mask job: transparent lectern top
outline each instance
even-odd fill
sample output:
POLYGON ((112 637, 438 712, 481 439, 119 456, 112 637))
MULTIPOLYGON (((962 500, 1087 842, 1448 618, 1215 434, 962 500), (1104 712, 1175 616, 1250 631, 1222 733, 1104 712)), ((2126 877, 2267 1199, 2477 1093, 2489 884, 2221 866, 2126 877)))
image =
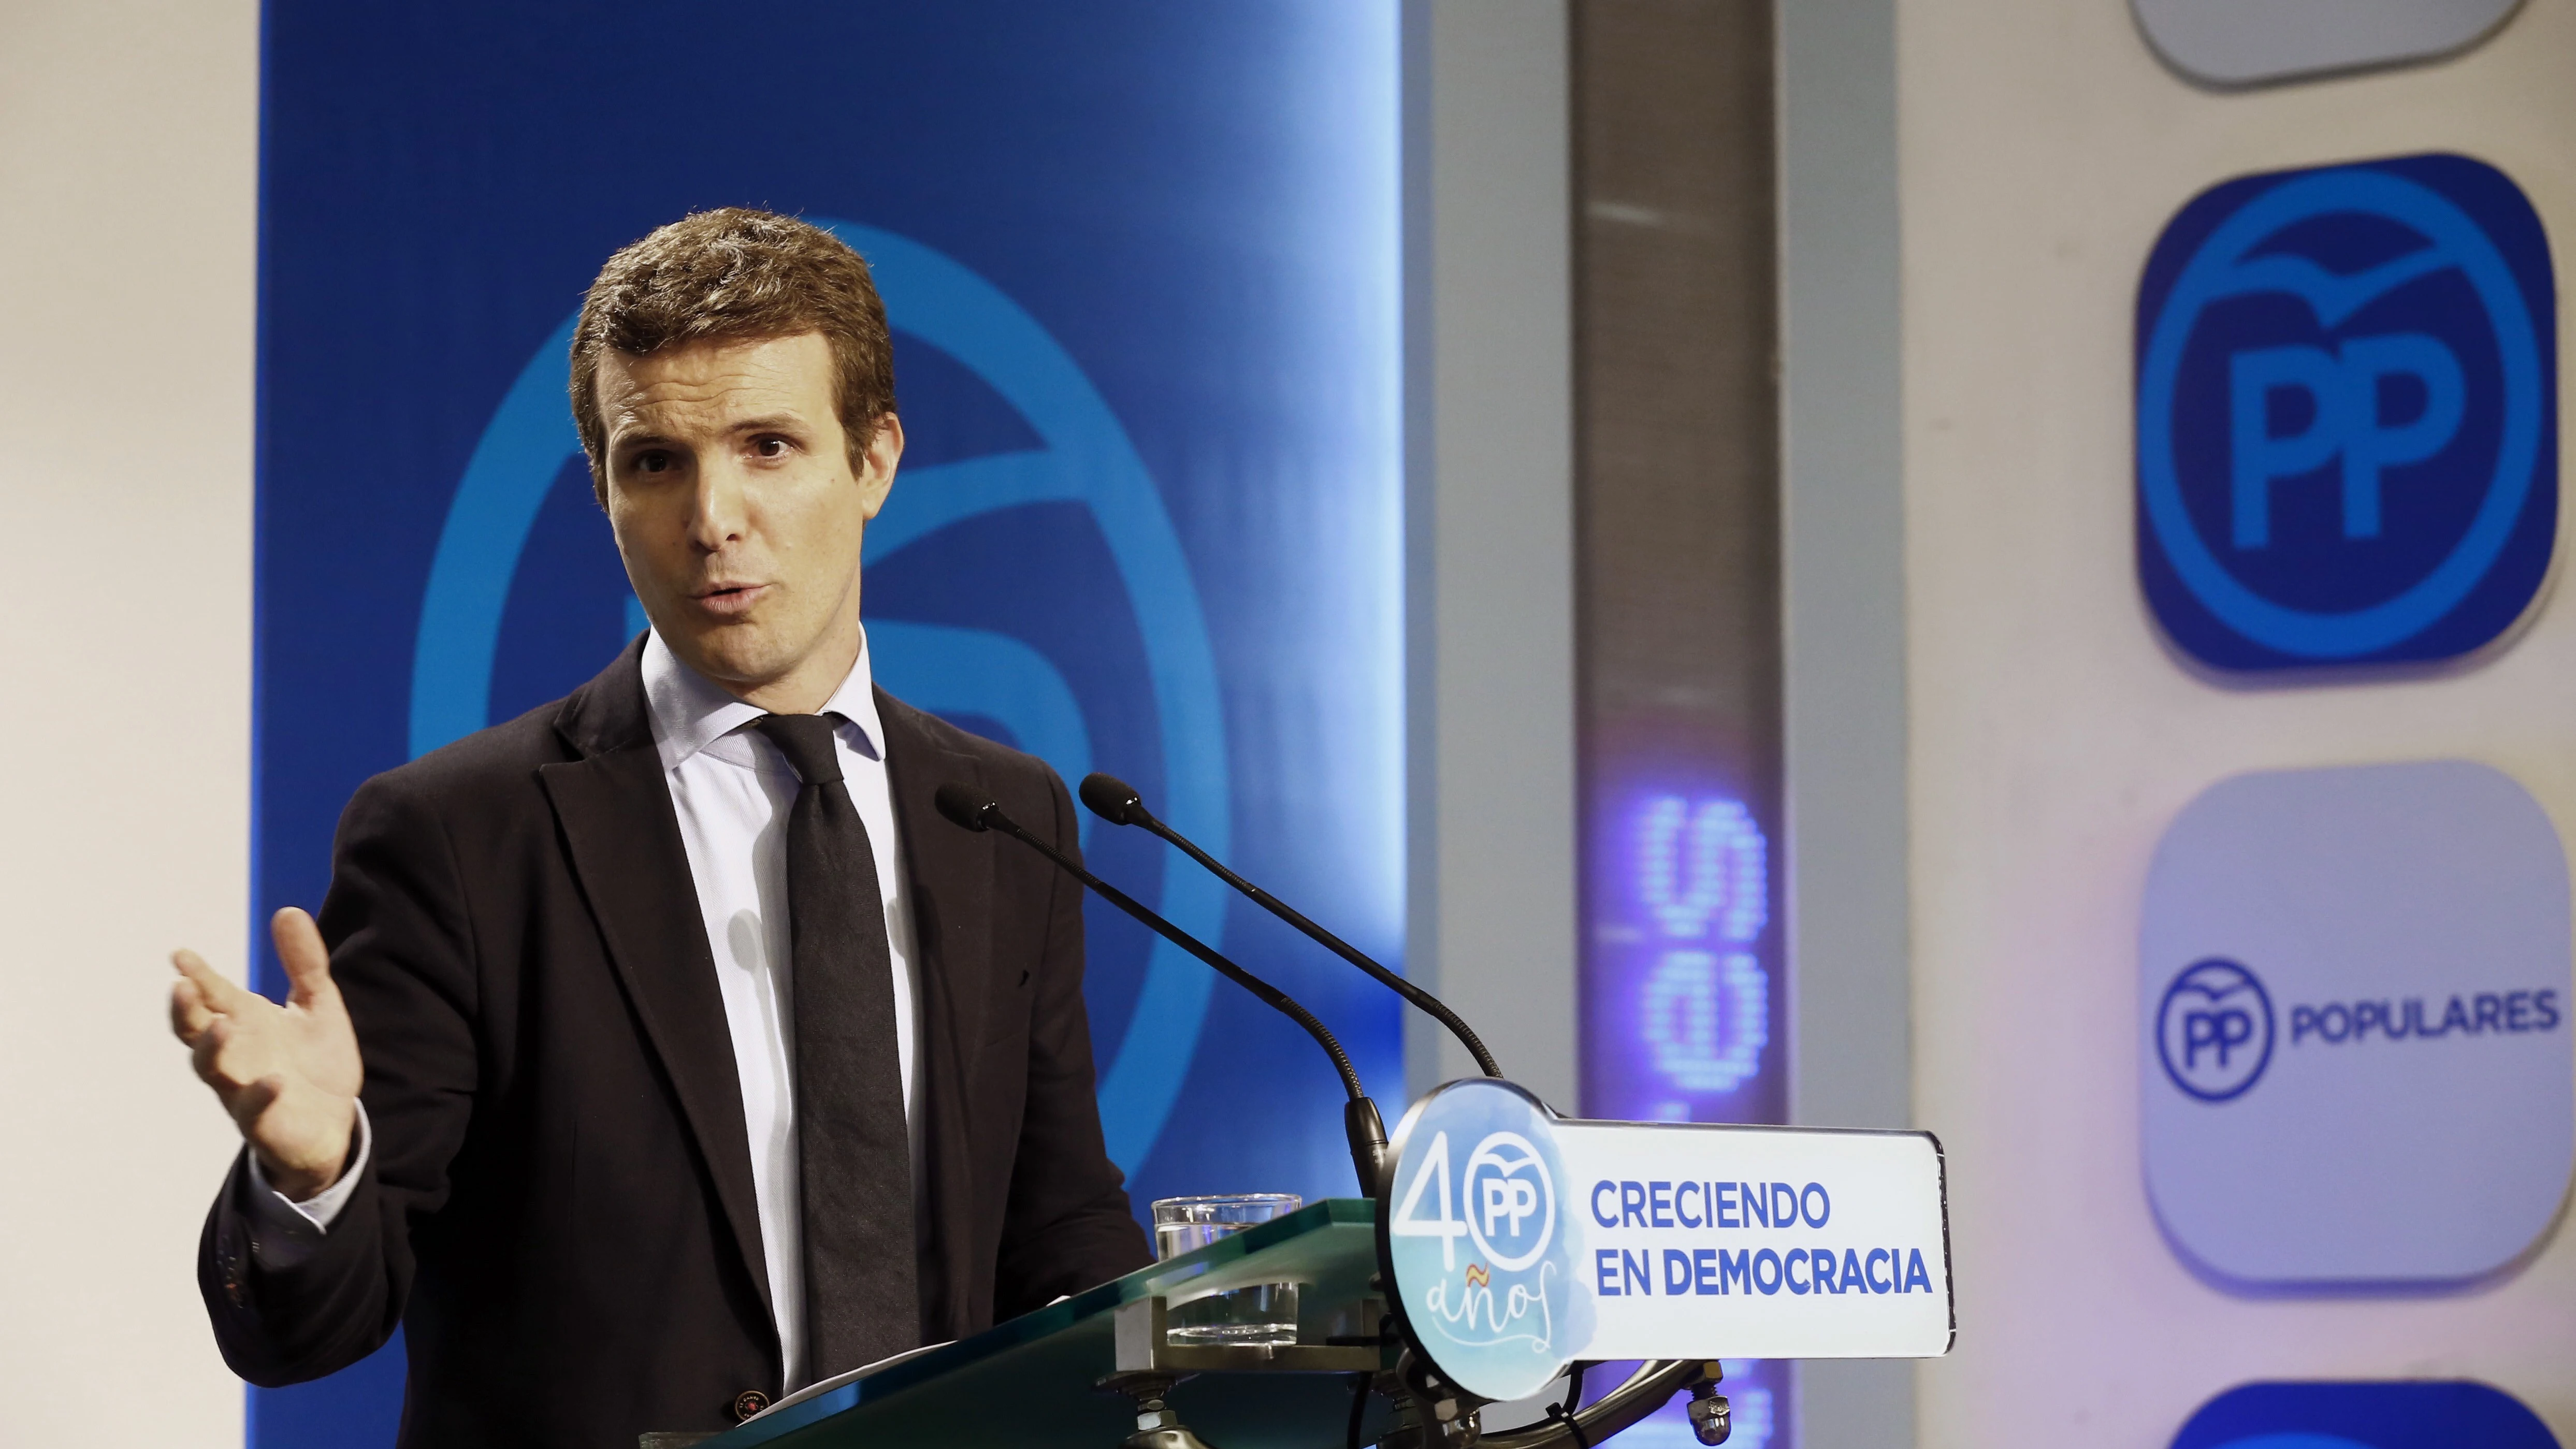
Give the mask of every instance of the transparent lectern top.
MULTIPOLYGON (((833 1449, 837 1446, 937 1445, 945 1449, 1093 1449, 1115 1444, 1135 1429, 1135 1404, 1095 1386, 1117 1366, 1115 1311, 1124 1304, 1156 1297, 1178 1300, 1258 1283, 1301 1284, 1300 1344, 1375 1334, 1363 1308, 1376 1265, 1374 1203, 1364 1199, 1330 1199, 934 1350, 705 1441, 701 1449, 833 1449)), ((1228 1449, 1305 1449, 1343 1439, 1353 1393, 1353 1373, 1274 1371, 1206 1371, 1180 1384, 1169 1400, 1192 1429, 1228 1449)))

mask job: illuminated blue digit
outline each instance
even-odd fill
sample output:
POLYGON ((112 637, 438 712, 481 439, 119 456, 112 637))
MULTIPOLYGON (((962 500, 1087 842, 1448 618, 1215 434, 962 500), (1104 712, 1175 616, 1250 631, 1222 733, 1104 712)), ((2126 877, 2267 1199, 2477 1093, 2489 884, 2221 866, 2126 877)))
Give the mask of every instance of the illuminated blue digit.
POLYGON ((1639 891, 1666 937, 1694 940, 1705 936, 1714 920, 1722 939, 1741 942, 1757 938, 1767 921, 1767 844, 1745 808, 1733 799, 1709 799, 1692 808, 1678 795, 1650 799, 1642 816, 1639 843, 1639 891))
POLYGON ((1663 954, 1645 984, 1643 1006, 1644 1033, 1658 1070, 1684 1091, 1714 1093, 1730 1091, 1758 1073, 1767 1043, 1767 977, 1751 953, 1678 949, 1663 954))

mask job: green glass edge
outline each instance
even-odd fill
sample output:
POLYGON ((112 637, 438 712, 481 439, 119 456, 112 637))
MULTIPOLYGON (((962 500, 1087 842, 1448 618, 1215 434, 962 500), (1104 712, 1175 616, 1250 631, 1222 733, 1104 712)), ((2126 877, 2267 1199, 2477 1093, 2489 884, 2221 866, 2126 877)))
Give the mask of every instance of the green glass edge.
POLYGON ((928 1352, 866 1379, 843 1386, 708 1441, 704 1449, 747 1449, 804 1429, 865 1402, 878 1401, 1004 1351, 1050 1337, 1129 1301, 1149 1296, 1151 1283, 1231 1263, 1333 1226, 1375 1226, 1376 1202, 1362 1198, 1329 1198, 1183 1256, 1156 1264, 928 1352))

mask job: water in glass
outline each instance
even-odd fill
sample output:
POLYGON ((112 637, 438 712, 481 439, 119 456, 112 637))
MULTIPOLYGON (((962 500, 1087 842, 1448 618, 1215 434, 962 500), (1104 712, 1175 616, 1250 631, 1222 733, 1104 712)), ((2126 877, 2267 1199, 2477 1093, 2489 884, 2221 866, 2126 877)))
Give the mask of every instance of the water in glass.
MULTIPOLYGON (((1168 1317, 1168 1340, 1177 1343, 1256 1345, 1288 1345, 1296 1343, 1297 1284, 1261 1284, 1174 1303, 1168 1317)), ((1299 1209, 1302 1198, 1283 1193, 1250 1193, 1162 1199, 1152 1203, 1158 1259, 1169 1260, 1299 1209)))

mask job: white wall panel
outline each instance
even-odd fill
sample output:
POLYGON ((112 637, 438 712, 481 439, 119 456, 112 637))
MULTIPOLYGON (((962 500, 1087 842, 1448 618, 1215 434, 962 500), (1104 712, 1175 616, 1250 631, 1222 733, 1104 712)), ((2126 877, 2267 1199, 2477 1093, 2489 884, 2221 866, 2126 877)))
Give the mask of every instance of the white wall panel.
POLYGON ((2531 1263, 2483 1291, 2411 1298, 2234 1297, 2193 1278, 2161 1239, 2140 1184, 2135 958, 2140 894, 2155 841, 2187 800, 2224 775, 2253 768, 2460 756, 2507 770, 2576 836, 2576 602, 2561 588, 2512 647, 2467 671, 2413 682, 2233 690, 2192 677, 2168 658, 2141 604, 2132 556, 2131 315, 2139 267, 2170 214, 2210 183, 2246 172, 2448 148, 2486 159, 2517 179, 2561 244, 2576 231, 2576 3, 2535 0, 2483 49, 2432 67, 2227 95, 2196 89, 2155 61, 2122 4, 2031 0, 1900 4, 1898 53, 1904 306, 1904 433, 1916 1118, 1948 1147, 1961 1332, 1954 1357, 1921 1369, 1921 1443, 1948 1446, 2162 1446, 2201 1401, 2238 1381, 2278 1377, 2469 1376, 2503 1386, 2576 1441, 2576 1246, 2562 1226, 2531 1263))
MULTIPOLYGON (((1458 1007, 1514 1079, 1568 1112, 1575 1109, 1575 800, 1572 437, 1567 19, 1563 0, 1414 0, 1407 10, 1407 326, 1408 972, 1458 1007)), ((1474 1073, 1473 1061, 1431 1021, 1407 1014, 1409 1089, 1474 1073)))
MULTIPOLYGON (((1793 1119, 1803 1125, 1915 1127, 1911 1087, 1902 460, 1898 155, 1894 0, 1796 0, 1778 7, 1784 709, 1793 1050, 1793 1119)), ((1803 1364, 1797 1380, 1803 1449, 1896 1449, 1912 1441, 1915 1375, 1909 1363, 1844 1361, 1803 1364)))
POLYGON ((14 626, 0 708, 6 832, 0 836, 0 1000, 0 1194, 0 1443, 211 1446, 240 1442, 243 1393, 218 1359, 193 1280, 198 1225, 237 1139, 166 1030, 167 951, 188 942, 237 973, 243 962, 248 856, 253 347, 258 6, 244 0, 17 0, 0 10, 0 466, 14 626))

